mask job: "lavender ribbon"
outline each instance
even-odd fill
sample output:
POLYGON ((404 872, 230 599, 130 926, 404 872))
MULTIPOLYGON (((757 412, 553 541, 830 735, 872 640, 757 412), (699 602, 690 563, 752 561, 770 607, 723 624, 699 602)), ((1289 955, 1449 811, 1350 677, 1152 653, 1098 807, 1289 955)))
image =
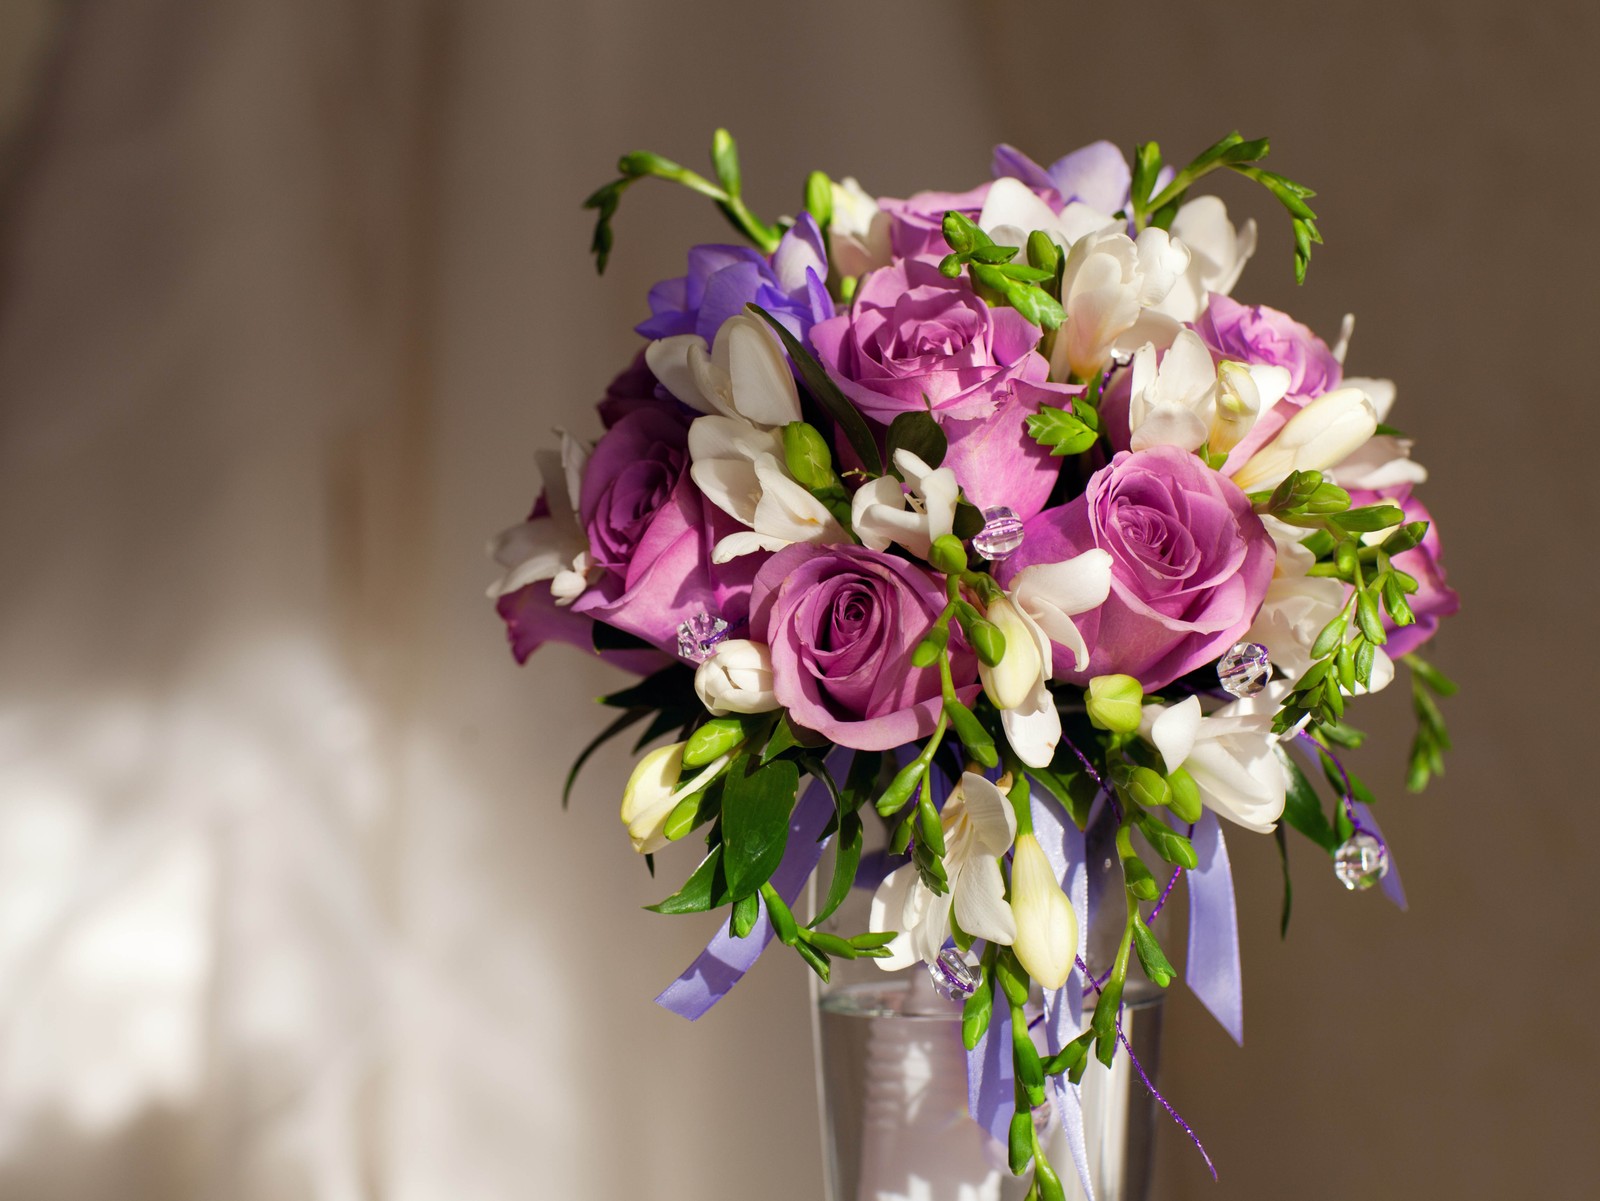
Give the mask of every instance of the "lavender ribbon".
MULTIPOLYGON (((734 938, 725 921, 702 953, 655 1000, 658 1005, 693 1022, 702 1016, 740 981, 772 939, 773 933, 764 902, 760 902, 758 921, 745 938, 734 938)), ((835 808, 824 781, 813 779, 793 809, 784 856, 770 880, 774 888, 792 907, 820 859, 825 845, 818 840, 835 808)))
POLYGON ((1198 861, 1197 867, 1185 873, 1189 892, 1190 929, 1185 972, 1185 982, 1234 1040, 1242 1046, 1243 1026, 1242 999, 1242 974, 1235 893, 1228 854, 1218 818, 1207 808, 1193 829, 1192 841, 1198 861))
POLYGON ((987 1030, 974 1048, 967 1052, 968 1084, 968 1109, 975 1121, 1003 1146, 1008 1143, 1009 1123, 1015 1107, 1010 1008, 1003 995, 997 992, 987 1030))
MULTIPOLYGON (((1380 886, 1385 895, 1402 911, 1408 911, 1408 904, 1398 867, 1393 856, 1390 852, 1388 870, 1380 882, 1380 886)), ((1388 844, 1369 808, 1364 802, 1352 801, 1351 805, 1359 825, 1374 835, 1388 848, 1388 844)))
MULTIPOLYGON (((1084 835, 1054 802, 1035 797, 1031 806, 1036 835, 1073 906, 1082 942, 1088 939, 1088 867, 1084 835)), ((1081 956, 1061 989, 1045 991, 1045 1029, 1048 1054, 1058 1054, 1081 1028, 1085 982, 1081 956)), ((1064 1132, 1087 1201, 1095 1201, 1093 1182, 1089 1168, 1080 1088, 1059 1076, 1048 1078, 1049 1090, 1064 1132)))

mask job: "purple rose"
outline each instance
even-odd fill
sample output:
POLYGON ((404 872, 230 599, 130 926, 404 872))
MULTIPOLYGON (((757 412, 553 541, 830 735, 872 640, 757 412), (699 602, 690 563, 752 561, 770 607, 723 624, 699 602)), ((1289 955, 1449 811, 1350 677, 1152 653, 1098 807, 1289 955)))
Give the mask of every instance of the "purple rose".
MULTIPOLYGON (((592 652, 594 621, 570 608, 557 605, 547 581, 539 581, 497 598, 496 611, 503 620, 514 657, 518 663, 524 663, 531 654, 547 643, 564 643, 592 652)), ((638 675, 649 674, 667 665, 669 658, 655 649, 601 651, 599 658, 638 675)))
POLYGON ((1218 357, 1254 364, 1281 366, 1290 372, 1288 397, 1313 398, 1340 385, 1343 369, 1325 342, 1287 314, 1266 306, 1245 306, 1225 296, 1212 294, 1206 310, 1195 323, 1195 330, 1218 357))
POLYGON ((612 380, 597 407, 603 425, 608 429, 615 425, 622 417, 641 408, 652 409, 665 408, 676 411, 680 409, 680 403, 661 388, 646 362, 642 348, 629 365, 612 380))
POLYGON ((899 413, 925 410, 930 404, 937 419, 970 420, 991 415, 997 405, 997 394, 1018 379, 1045 380, 1049 364, 1036 351, 1041 332, 1012 308, 991 308, 975 294, 964 278, 948 279, 940 273, 934 259, 907 259, 867 276, 848 313, 817 324, 810 335, 818 358, 864 414, 887 425, 899 413))
POLYGON ((1417 579, 1419 590, 1406 598, 1417 620, 1413 625, 1396 627, 1385 613, 1384 618, 1388 639, 1384 649, 1393 659, 1414 651, 1434 637, 1441 619, 1459 610, 1459 596, 1446 582, 1437 524, 1426 506, 1412 493, 1410 485, 1374 491, 1352 491, 1351 506, 1358 507, 1389 501, 1402 508, 1407 522, 1426 521, 1429 527, 1423 541, 1418 547, 1393 557, 1393 566, 1417 579))
POLYGON ((964 421, 945 419, 939 423, 949 442, 943 465, 952 469, 968 500, 981 509, 1007 505, 1024 521, 1043 509, 1059 477, 1063 461, 1031 436, 1025 423, 1044 406, 1070 410, 1073 396, 1083 391, 1080 387, 1018 379, 997 395, 997 406, 990 416, 964 421))
POLYGON ((711 571, 710 553, 725 524, 720 511, 706 503, 690 477, 687 444, 688 416, 665 407, 638 409, 622 417, 599 441, 586 466, 578 509, 594 562, 605 574, 572 604, 573 611, 602 621, 675 654, 678 626, 685 618, 702 611, 714 612, 738 628, 746 616, 750 583, 760 556, 750 556, 711 571))
POLYGON ((976 221, 981 212, 990 184, 985 183, 965 193, 921 192, 906 199, 881 198, 878 205, 890 218, 890 245, 895 258, 907 258, 930 255, 942 257, 950 251, 941 231, 946 211, 957 211, 976 221))
POLYGON ((708 244, 693 247, 688 254, 688 274, 656 284, 648 294, 652 317, 636 327, 637 332, 651 340, 696 333, 710 345, 722 323, 754 301, 778 318, 797 337, 803 338, 814 323, 834 315, 833 303, 826 287, 828 265, 821 232, 810 214, 804 214, 784 236, 770 260, 750 247, 708 244))
MULTIPOLYGON (((1027 523, 1024 544, 1001 568, 1002 584, 1029 564, 1059 562, 1098 546, 1113 558, 1111 594, 1099 609, 1075 619, 1092 653, 1087 671, 1057 671, 1060 678, 1081 684, 1097 674, 1121 673, 1137 677, 1147 690, 1157 689, 1223 654, 1250 627, 1273 573, 1274 545, 1243 492, 1192 454, 1170 445, 1122 454, 1091 477, 1085 494, 1063 507, 1045 511, 1027 523)), ((1072 664, 1071 652, 1059 647, 1054 658, 1058 666, 1072 664)))
MULTIPOLYGON (((751 597, 751 637, 768 642, 771 650, 775 695, 796 723, 821 733, 842 746, 863 750, 888 750, 930 735, 937 721, 941 690, 937 668, 914 669, 910 654, 945 606, 945 590, 937 577, 904 559, 853 545, 821 546, 794 544, 776 553, 757 573, 751 597)), ((956 635, 952 667, 959 694, 968 702, 976 693, 976 661, 956 635)))

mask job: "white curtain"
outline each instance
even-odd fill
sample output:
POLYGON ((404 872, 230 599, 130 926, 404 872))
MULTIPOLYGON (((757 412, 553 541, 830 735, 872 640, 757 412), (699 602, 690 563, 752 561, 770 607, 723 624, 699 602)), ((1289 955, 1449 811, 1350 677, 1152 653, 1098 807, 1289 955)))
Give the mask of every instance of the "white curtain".
MULTIPOLYGON (((8 1199, 260 1199, 817 1196, 820 1185, 802 970, 776 955, 714 1015, 692 1028, 649 1004, 709 933, 706 923, 641 914, 688 866, 669 855, 655 883, 628 850, 614 809, 626 766, 619 755, 593 765, 565 815, 556 797, 571 754, 603 721, 588 701, 619 678, 576 652, 556 647, 516 670, 483 595, 485 536, 519 517, 536 492, 531 451, 558 423, 590 429, 589 405, 629 354, 647 283, 674 270, 689 242, 724 236, 708 208, 662 188, 627 198, 613 273, 594 280, 578 200, 635 141, 695 157, 718 120, 745 120, 748 171, 764 204, 793 205, 803 91, 730 96, 672 13, 647 6, 456 4, 411 0, 155 0, 67 8, 43 85, 19 136, 5 215, 0 373, 0 906, 0 1195, 8 1199), (668 43, 685 59, 671 71, 657 54, 668 43)), ((741 50, 745 86, 764 75, 743 10, 704 11, 741 50)), ((842 94, 805 99, 840 122, 857 116, 842 94)), ((953 102, 946 136, 980 137, 953 102)))

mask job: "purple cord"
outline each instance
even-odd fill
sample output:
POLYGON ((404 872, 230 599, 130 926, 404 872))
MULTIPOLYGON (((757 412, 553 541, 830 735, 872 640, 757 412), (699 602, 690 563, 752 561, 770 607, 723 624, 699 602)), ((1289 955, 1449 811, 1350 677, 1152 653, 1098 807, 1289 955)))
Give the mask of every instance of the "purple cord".
MULTIPOLYGON (((1147 925, 1156 919, 1173 891, 1184 869, 1180 867, 1175 867, 1163 892, 1149 915, 1145 920, 1147 925)), ((1092 991, 1098 991, 1109 978, 1112 968, 1096 980, 1088 975, 1088 968, 1080 957, 1077 961, 1090 981, 1090 986, 1083 989, 1083 995, 1087 996, 1092 991)), ((1195 825, 1190 823, 1186 837, 1193 838, 1195 825)))
MULTIPOLYGON (((1119 1005, 1117 1023, 1118 1040, 1127 1052, 1129 1059, 1147 1089, 1167 1113, 1192 1141, 1202 1156, 1214 1181, 1219 1178, 1214 1164, 1196 1133, 1154 1085, 1143 1068, 1123 1030, 1122 1017, 1123 1006, 1119 1005)), ((1082 958, 1077 956, 1076 961, 1079 968, 1087 974, 1087 967, 1082 958)), ((1093 987, 1097 993, 1101 992, 1101 986, 1097 984, 1093 987)))
POLYGON ((1100 774, 1081 750, 1072 740, 1063 735, 1062 741, 1068 746, 1096 784, 1098 791, 1096 795, 1105 794, 1119 823, 1123 817, 1114 790, 1108 787, 1100 774))
POLYGON ((1386 840, 1379 834, 1363 825, 1360 821, 1354 806, 1353 790, 1348 773, 1337 755, 1312 736, 1308 731, 1303 730, 1296 736, 1324 756, 1333 764, 1341 780, 1342 799, 1347 817, 1352 827, 1352 836, 1357 832, 1366 834, 1374 839, 1387 850, 1386 840))

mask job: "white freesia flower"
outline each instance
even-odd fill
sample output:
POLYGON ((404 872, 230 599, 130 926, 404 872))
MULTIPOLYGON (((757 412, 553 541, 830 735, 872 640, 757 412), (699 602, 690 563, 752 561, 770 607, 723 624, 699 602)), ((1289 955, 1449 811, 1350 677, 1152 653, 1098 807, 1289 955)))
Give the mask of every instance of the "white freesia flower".
MULTIPOLYGON (((724 497, 712 491, 723 486, 725 474, 708 475, 709 484, 703 484, 698 461, 691 470, 694 480, 714 502, 752 528, 724 536, 713 549, 712 562, 721 563, 760 550, 775 551, 798 542, 825 544, 851 542, 851 538, 823 503, 788 475, 777 456, 762 453, 749 466, 755 482, 753 493, 724 497)), ((713 418, 700 418, 691 429, 691 436, 699 425, 713 418)), ((728 466, 727 460, 717 466, 728 466)))
POLYGON ((1256 248, 1257 232, 1255 220, 1247 220, 1241 231, 1235 229, 1220 198, 1209 194, 1183 204, 1174 218, 1170 232, 1190 253, 1189 265, 1164 298, 1154 306, 1156 310, 1181 322, 1193 322, 1204 311, 1209 293, 1229 294, 1256 248))
POLYGON ((1130 377, 1129 417, 1131 449, 1137 451, 1160 445, 1174 445, 1193 452, 1207 445, 1213 453, 1230 451, 1249 431, 1260 412, 1278 402, 1288 390, 1291 375, 1283 367, 1245 364, 1227 361, 1217 366, 1203 340, 1190 329, 1180 331, 1158 364, 1157 348, 1148 342, 1134 353, 1130 377))
POLYGON ((765 644, 743 639, 730 639, 717 644, 711 656, 696 669, 694 684, 696 693, 713 716, 767 712, 779 707, 774 692, 770 648, 765 644))
POLYGON ((1076 914, 1037 838, 1029 832, 1017 837, 1012 863, 1011 904, 1016 924, 1015 952, 1024 970, 1045 989, 1060 989, 1073 968, 1079 940, 1076 914))
POLYGON ((892 541, 901 545, 918 557, 927 560, 934 539, 952 533, 960 486, 950 468, 933 469, 914 453, 902 448, 895 453, 894 461, 905 481, 905 488, 890 474, 868 481, 855 494, 852 501, 852 524, 863 545, 878 551, 885 551, 892 541))
POLYGON ((1077 201, 1068 203, 1059 215, 1030 188, 1018 179, 1006 177, 993 181, 976 224, 998 244, 1025 249, 1028 236, 1035 231, 1042 231, 1064 250, 1088 235, 1107 230, 1120 232, 1126 228, 1125 223, 1087 204, 1077 201))
POLYGON ((1136 241, 1117 229, 1105 229, 1083 236, 1070 246, 1063 269, 1062 300, 1066 321, 1058 332, 1052 356, 1052 378, 1063 379, 1070 375, 1087 380, 1103 370, 1116 350, 1130 351, 1148 341, 1161 348, 1170 344, 1180 325, 1154 309, 1189 266, 1189 251, 1162 230, 1151 227, 1141 232, 1136 241))
MULTIPOLYGON (((1428 473, 1422 465, 1411 460, 1412 440, 1388 434, 1376 434, 1363 445, 1330 468, 1325 474, 1343 488, 1374 490, 1424 482, 1428 473)), ((1378 422, 1386 422, 1396 396, 1394 381, 1383 379, 1350 378, 1344 381, 1345 385, 1360 388, 1372 401, 1378 422)))
POLYGON ((1071 618, 1099 607, 1110 592, 1112 559, 1109 553, 1097 547, 1062 563, 1036 564, 1024 569, 1014 578, 1008 599, 989 606, 987 617, 999 627, 1006 638, 1006 653, 997 669, 979 665, 984 688, 1001 713, 1004 730, 1011 747, 1028 767, 1045 767, 1051 762, 1062 733, 1060 718, 1047 683, 1058 667, 1064 673, 1068 665, 1055 663, 1053 642, 1067 648, 1073 655, 1072 671, 1086 668, 1089 656, 1087 645, 1071 618))
POLYGON ((562 430, 560 453, 541 449, 535 456, 545 487, 549 516, 524 522, 505 530, 490 542, 488 551, 506 571, 488 589, 489 598, 497 598, 546 579, 558 605, 570 605, 597 578, 600 569, 593 564, 588 540, 578 516, 579 497, 590 448, 562 430))
POLYGON ((1016 830, 1015 817, 1010 803, 994 784, 976 773, 965 773, 947 799, 940 815, 946 846, 944 864, 950 890, 937 896, 920 879, 913 865, 898 868, 881 883, 872 901, 869 927, 872 932, 897 931, 897 937, 887 945, 890 956, 876 961, 883 970, 899 970, 919 960, 933 964, 952 933, 950 917, 952 908, 960 928, 972 936, 1003 945, 1011 945, 1018 930, 1007 900, 999 860, 1011 846, 1016 830))
POLYGON ((708 414, 695 420, 688 433, 692 480, 707 499, 749 529, 725 536, 713 550, 713 563, 761 550, 776 550, 795 542, 840 543, 851 539, 825 506, 787 474, 781 426, 801 419, 797 389, 782 350, 760 322, 748 315, 736 315, 722 324, 710 355, 699 337, 688 335, 657 341, 647 351, 647 361, 660 380, 679 400, 708 414))
POLYGON ((892 258, 888 215, 882 211, 876 199, 866 192, 854 178, 847 177, 832 184, 832 217, 828 230, 830 264, 840 276, 861 276, 869 271, 889 264, 892 258))
POLYGON ((1210 716, 1203 716, 1198 698, 1192 696, 1173 706, 1146 705, 1141 720, 1140 733, 1158 749, 1169 773, 1183 767, 1194 780, 1204 804, 1223 817, 1258 833, 1271 833, 1285 806, 1287 781, 1274 749, 1278 739, 1270 732, 1274 713, 1267 707, 1240 702, 1225 707, 1210 716))
POLYGON ((715 413, 770 430, 801 419, 798 393, 787 359, 775 337, 760 319, 742 312, 724 321, 709 352, 703 339, 696 335, 680 335, 653 342, 646 350, 646 362, 661 384, 683 403, 703 413, 715 413))
POLYGON ((1362 447, 1376 431, 1377 417, 1373 402, 1360 387, 1342 387, 1315 398, 1289 420, 1272 441, 1268 442, 1234 473, 1234 483, 1246 492, 1272 488, 1295 470, 1323 470, 1342 461, 1362 447))

